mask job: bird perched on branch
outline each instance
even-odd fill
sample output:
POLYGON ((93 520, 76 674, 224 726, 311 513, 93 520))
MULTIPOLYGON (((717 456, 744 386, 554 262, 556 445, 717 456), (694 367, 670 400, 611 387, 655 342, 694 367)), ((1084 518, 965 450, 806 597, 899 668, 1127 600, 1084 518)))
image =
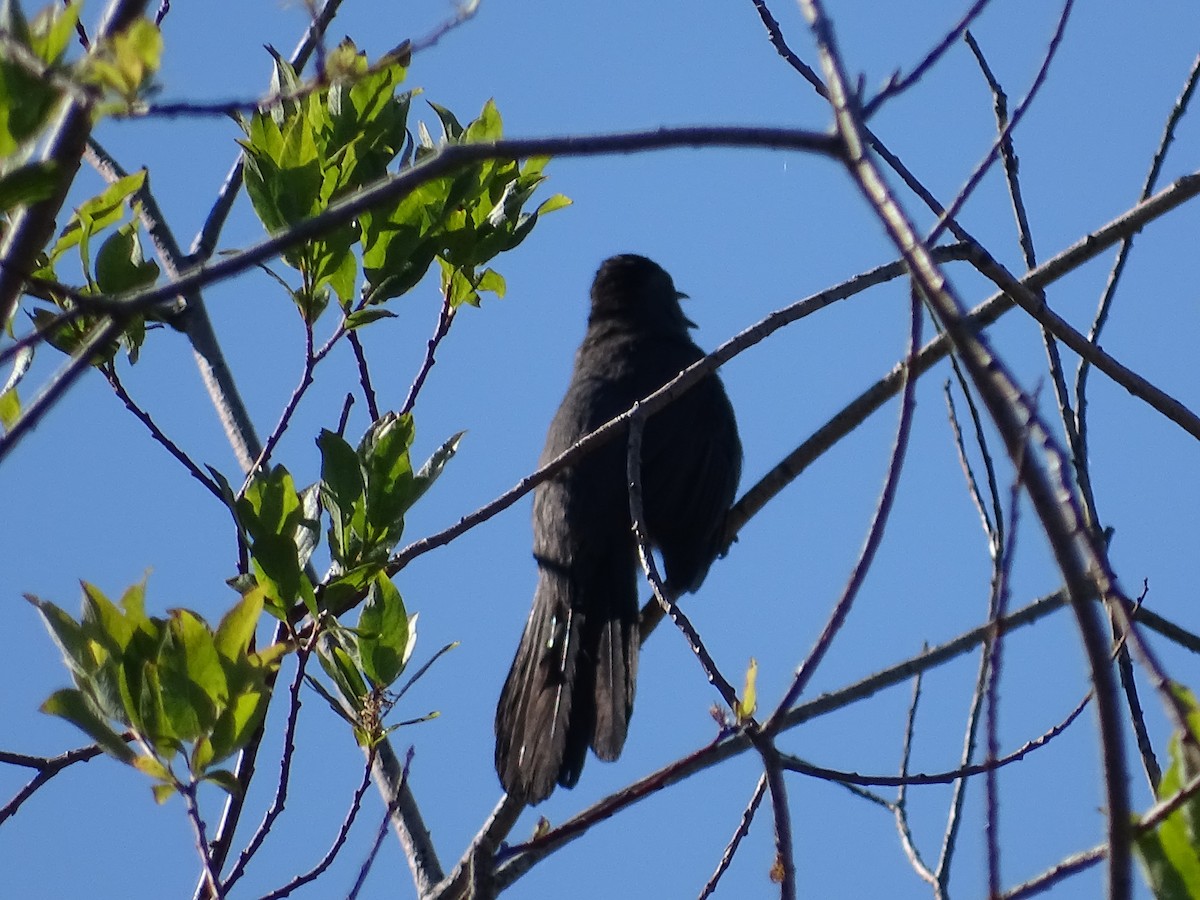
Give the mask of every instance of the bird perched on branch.
MULTIPOLYGON (((639 565, 631 521, 626 471, 626 440, 607 442, 536 488, 534 499, 534 555, 540 569, 532 608, 497 707, 495 765, 504 789, 534 805, 549 796, 556 783, 572 788, 579 779, 589 745, 600 759, 615 760, 623 749, 634 698, 639 646, 639 565)), ((638 255, 622 255, 605 260, 594 278, 587 329, 567 392, 550 426, 540 465, 546 463, 668 382, 705 354, 688 335, 694 325, 684 314, 672 278, 655 263, 638 255)), ((720 548, 725 519, 739 482, 742 452, 733 410, 718 376, 710 374, 645 421, 641 464, 644 522, 650 542, 661 552, 668 592, 675 595, 698 589, 720 548)))

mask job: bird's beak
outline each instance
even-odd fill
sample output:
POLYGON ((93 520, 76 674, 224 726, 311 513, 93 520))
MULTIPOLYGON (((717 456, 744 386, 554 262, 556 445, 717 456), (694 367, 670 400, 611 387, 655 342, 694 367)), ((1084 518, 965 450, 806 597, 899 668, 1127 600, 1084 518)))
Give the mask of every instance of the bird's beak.
MULTIPOLYGON (((676 291, 675 296, 677 300, 683 300, 690 299, 689 295, 680 291, 676 291)), ((687 316, 683 316, 683 320, 689 328, 697 328, 698 326, 691 320, 687 316)))
MULTIPOLYGON (((699 327, 690 319, 685 314, 682 318, 687 327, 693 329, 699 327)), ((690 299, 689 295, 680 291, 676 291, 675 296, 677 300, 683 300, 690 299)))

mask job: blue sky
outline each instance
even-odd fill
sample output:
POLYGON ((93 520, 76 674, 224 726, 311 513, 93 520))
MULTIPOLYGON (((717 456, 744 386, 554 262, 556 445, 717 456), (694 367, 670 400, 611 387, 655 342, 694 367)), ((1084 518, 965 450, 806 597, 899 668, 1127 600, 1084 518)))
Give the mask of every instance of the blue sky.
MULTIPOLYGON (((416 409, 418 458, 466 428, 460 453, 407 521, 409 540, 448 526, 532 471, 583 329, 587 287, 598 262, 616 252, 641 252, 662 264, 689 295, 699 343, 710 349, 774 310, 895 256, 845 174, 831 162, 798 153, 713 149, 551 162, 548 189, 574 199, 496 266, 508 280, 508 297, 460 312, 416 409)), ((148 604, 157 611, 185 605, 215 621, 234 598, 224 583, 237 561, 228 517, 93 377, 87 377, 0 468, 2 573, 7 649, 0 657, 0 748, 51 755, 84 742, 75 730, 36 711, 67 674, 23 591, 76 610, 81 577, 115 595, 149 570, 148 604)), ((476 18, 415 59, 408 82, 466 119, 495 97, 509 137, 575 134, 704 123, 827 128, 826 105, 773 53, 751 3, 484 3, 476 18)), ((1043 260, 1131 206, 1196 49, 1200 9, 1181 0, 1135 15, 1128 5, 1078 4, 1043 94, 1015 136, 1035 244, 1043 260)), ((491 762, 493 706, 527 612, 535 577, 527 499, 449 546, 419 558, 395 580, 410 609, 420 611, 419 660, 449 641, 461 641, 404 700, 398 718, 440 710, 439 719, 397 733, 398 747, 415 746, 412 782, 445 865, 451 865, 500 796, 491 762)), ((686 608, 724 672, 737 683, 750 656, 758 658, 760 702, 773 704, 815 638, 855 559, 882 482, 897 411, 893 403, 817 462, 753 521, 686 608)), ((942 397, 945 363, 919 382, 913 438, 890 531, 854 612, 806 696, 837 688, 983 621, 991 564, 955 455, 942 397)), ((28 802, 0 839, 0 895, 185 896, 199 871, 180 802, 155 807, 142 776, 104 759, 70 770, 28 802)), ((1092 471, 1122 584, 1162 614, 1194 628, 1194 564, 1200 504, 1193 442, 1179 429, 1093 373, 1092 471)), ((902 357, 907 331, 907 288, 898 281, 836 305, 777 334, 723 369, 746 449, 743 490, 902 357)), ((548 897, 695 896, 717 862, 761 769, 748 754, 639 805, 533 869, 511 896, 548 897)), ((1104 340, 1105 349, 1192 408, 1200 407, 1193 362, 1200 317, 1196 203, 1151 224, 1138 239, 1104 340)), ((1095 726, 1090 712, 1058 739, 1001 775, 1003 875, 1009 886, 1102 839, 1095 726)), ((575 791, 560 791, 535 811, 557 822, 713 738, 712 691, 680 635, 665 627, 645 647, 630 741, 619 763, 589 762, 575 791)), ((175 3, 165 22, 164 99, 219 100, 257 96, 270 74, 266 42, 289 53, 307 22, 302 4, 175 3)), ((890 814, 824 782, 789 777, 800 882, 806 896, 929 897, 902 854, 890 814)), ((940 199, 950 199, 995 138, 991 97, 967 49, 959 45, 926 80, 882 109, 871 126, 940 199)), ((244 885, 244 897, 270 889, 323 854, 361 775, 362 759, 343 725, 311 693, 305 700, 290 806, 244 885)), ((261 433, 269 431, 300 374, 303 334, 291 303, 265 275, 253 273, 205 292, 221 342, 261 433)), ((190 242, 236 153, 234 123, 216 119, 105 123, 96 136, 126 168, 150 167, 152 188, 182 243, 190 242)), ((1068 713, 1088 687, 1074 623, 1063 612, 1007 642, 1000 738, 1006 751, 1038 736, 1068 713)), ((181 335, 154 333, 136 367, 121 369, 131 392, 194 458, 233 476, 237 468, 181 335)), ((873 88, 920 58, 968 4, 829 2, 847 64, 873 88)), ((822 765, 871 773, 895 773, 911 686, 904 685, 790 733, 782 746, 822 765)), ((400 406, 436 320, 439 292, 431 278, 364 335, 381 406, 400 406)), ((1014 104, 1033 80, 1059 8, 1022 0, 992 4, 974 32, 1014 104)), ((926 677, 911 768, 931 772, 955 767, 976 661, 965 657, 926 677)), ((275 456, 304 484, 317 475, 316 431, 333 423, 357 376, 345 346, 328 360, 275 456)), ((330 35, 348 35, 374 56, 446 19, 450 6, 348 0, 330 35)), ((1013 271, 1022 268, 1004 182, 993 172, 961 215, 961 222, 1013 271)), ((1038 330, 1014 312, 989 332, 999 353, 1054 415, 1038 330)), ((1011 600, 1019 606, 1060 586, 1031 513, 1023 509, 1011 600)), ((770 897, 771 823, 765 807, 728 875, 725 896, 770 897)), ((1048 302, 1078 327, 1087 328, 1110 263, 1107 255, 1052 286, 1048 302)), ((962 896, 984 893, 981 784, 971 785, 953 885, 962 896)), ((927 858, 937 856, 949 788, 914 788, 910 800, 914 836, 927 858)), ((314 895, 336 896, 348 889, 382 811, 374 794, 342 860, 314 895)), ((389 840, 364 895, 411 896, 405 862, 389 840)), ((1200 124, 1185 118, 1162 183, 1198 168, 1200 124)), ((222 239, 222 250, 243 247, 263 235, 243 197, 222 239)), ((796 51, 814 66, 817 57, 795 7, 774 7, 796 51)), ((1196 687, 1197 661, 1158 642, 1171 674, 1196 687)), ((947 272, 972 306, 992 292, 960 265, 947 272)), ((1095 870, 1061 886, 1055 896, 1096 897, 1101 881, 1095 870)), ((255 823, 274 778, 267 751, 250 805, 255 823)), ((1160 753, 1167 733, 1150 694, 1144 696, 1160 753)), ((0 769, 0 795, 11 796, 26 773, 0 769)), ((44 350, 33 373, 45 377, 59 361, 44 350)), ((904 193, 908 212, 928 227, 931 217, 904 193)), ((1135 773, 1134 808, 1152 802, 1135 773)), ((348 428, 356 436, 367 424, 360 404, 348 428)), ((100 188, 85 171, 78 198, 100 188)), ((528 834, 536 818, 528 813, 512 836, 528 834)))

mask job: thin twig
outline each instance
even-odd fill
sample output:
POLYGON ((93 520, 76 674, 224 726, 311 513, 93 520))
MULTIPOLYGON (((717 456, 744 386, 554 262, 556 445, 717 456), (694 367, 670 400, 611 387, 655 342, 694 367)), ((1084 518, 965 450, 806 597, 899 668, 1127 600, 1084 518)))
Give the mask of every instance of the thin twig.
MULTIPOLYGON (((1019 504, 1021 483, 1019 477, 1010 486, 1008 514, 1009 528, 1006 544, 996 562, 992 606, 990 617, 996 624, 1004 618, 1008 610, 1011 567, 1015 555, 1019 525, 1019 504)), ((1000 757, 999 742, 999 722, 1000 680, 1003 669, 1003 646, 1004 632, 997 624, 993 637, 986 646, 990 657, 990 668, 987 674, 986 763, 992 764, 1000 757)), ((1001 890, 1000 867, 999 811, 999 794, 997 769, 991 766, 985 774, 985 842, 987 849, 988 877, 990 896, 997 896, 1001 890)), ((1014 466, 1019 473, 1021 465, 1016 461, 1014 466)))
POLYGON ((314 381, 313 372, 318 361, 314 352, 312 324, 305 322, 305 330, 304 362, 300 379, 285 405, 275 426, 264 443, 261 450, 247 472, 246 477, 239 495, 243 495, 253 479, 267 466, 274 449, 285 433, 292 417, 301 400, 314 381))
POLYGON ((730 711, 739 708, 736 690, 720 671, 690 620, 677 605, 675 596, 662 581, 651 549, 644 519, 641 476, 641 451, 646 415, 641 403, 635 403, 630 412, 626 468, 628 491, 628 501, 635 541, 642 570, 659 603, 684 635, 693 653, 700 663, 709 682, 715 686, 730 711))
POLYGON ((210 852, 205 823, 201 817, 196 795, 197 784, 193 782, 186 785, 180 785, 179 789, 184 799, 188 817, 193 828, 197 847, 202 863, 201 880, 206 884, 211 896, 217 900, 221 900, 225 895, 215 864, 210 852))
MULTIPOLYGON (((1023 199, 1019 175, 1019 164, 1008 125, 1007 96, 991 70, 981 49, 968 31, 965 38, 993 94, 994 108, 998 131, 1002 136, 1000 151, 1002 166, 1018 231, 1018 237, 1026 269, 1036 268, 1036 255, 1032 233, 1023 199)), ((1054 390, 1065 437, 1072 452, 1076 479, 1082 489, 1086 486, 1085 496, 1090 495, 1090 480, 1089 461, 1081 455, 1075 421, 1058 346, 1050 331, 1043 325, 1041 331, 1050 377, 1054 390)), ((1065 25, 1066 10, 1059 26, 1065 25)))
POLYGON ((984 503, 974 472, 967 454, 952 395, 950 382, 947 378, 943 386, 943 393, 947 408, 948 420, 958 459, 965 478, 968 494, 981 520, 982 527, 988 540, 990 552, 994 559, 997 554, 997 529, 984 503))
POLYGON ((977 0, 926 55, 907 76, 902 77, 897 73, 893 75, 879 93, 863 106, 862 115, 863 120, 869 120, 883 104, 918 83, 924 76, 949 50, 963 35, 972 23, 984 10, 991 0, 977 0))
POLYGON ((911 831, 907 813, 907 794, 909 766, 917 712, 921 695, 922 673, 918 673, 913 680, 913 691, 906 716, 899 775, 902 780, 898 786, 897 796, 891 807, 900 839, 902 849, 917 875, 931 885, 938 889, 938 879, 923 860, 911 831))
POLYGON ((296 672, 289 689, 289 704, 281 757, 279 778, 275 796, 256 832, 240 854, 229 874, 224 880, 222 887, 227 892, 244 874, 246 866, 262 845, 275 821, 285 808, 290 780, 291 764, 295 749, 294 736, 301 706, 300 689, 303 683, 305 670, 316 639, 315 635, 298 649, 296 672))
MULTIPOLYGON (((960 763, 961 767, 969 767, 974 757, 980 715, 986 700, 989 677, 992 672, 992 651, 998 630, 994 628, 992 635, 982 645, 971 702, 968 711, 960 763)), ((965 777, 955 780, 937 866, 937 887, 940 898, 947 894, 953 856, 957 846, 957 839, 962 823, 962 812, 966 794, 968 779, 965 777)), ((997 534, 992 533, 989 542, 993 573, 988 612, 989 621, 994 624, 998 619, 997 608, 997 595, 1004 577, 1005 567, 1011 558, 1004 557, 1003 545, 998 544, 997 534)), ((997 520, 1003 523, 1003 514, 997 511, 997 520)), ((985 760, 985 765, 991 765, 995 760, 985 760)), ((997 489, 993 483, 993 492, 997 489)))
MULTIPOLYGON (((526 843, 510 848, 496 874, 496 885, 503 889, 527 872, 534 865, 559 847, 583 835, 592 827, 642 799, 753 748, 746 732, 735 731, 652 773, 595 804, 545 834, 526 843)), ((943 644, 873 674, 839 690, 824 694, 795 707, 784 716, 783 728, 790 728, 851 705, 970 651, 988 638, 994 626, 989 621, 943 644)), ((1001 624, 1005 630, 1030 625, 1061 608, 1067 600, 1062 592, 1056 592, 1031 603, 1004 619, 1001 624)), ((781 764, 794 769, 790 757, 780 754, 781 764)), ((893 775, 891 780, 878 783, 898 784, 893 775)), ((962 776, 955 773, 944 781, 962 776)), ((845 780, 852 784, 855 779, 851 776, 845 780)))
POLYGON ((352 329, 348 334, 348 340, 354 354, 359 373, 359 379, 368 413, 373 423, 381 417, 375 393, 372 385, 366 356, 357 332, 352 329))
POLYGON ((414 406, 418 395, 435 361, 435 353, 443 338, 447 335, 455 314, 455 309, 451 302, 450 288, 448 284, 443 293, 442 302, 434 332, 427 344, 426 352, 420 367, 411 385, 400 411, 402 414, 410 412, 414 406))
POLYGON ((817 72, 802 61, 792 48, 788 44, 783 36, 781 27, 767 6, 764 0, 751 0, 768 34, 770 41, 782 59, 786 62, 808 82, 820 96, 827 97, 827 92, 817 72))
POLYGON ((954 199, 940 216, 937 224, 926 236, 926 242, 931 244, 937 241, 942 233, 956 216, 1000 154, 1000 148, 1023 118, 1037 96, 1049 73, 1049 68, 1061 45, 1067 23, 1073 8, 1074 0, 1064 0, 1062 11, 1046 50, 1042 62, 1026 95, 1017 105, 1010 118, 1001 130, 988 152, 978 164, 954 199))
MULTIPOLYGON (((1139 696, 1131 658, 1127 645, 1122 642, 1116 661, 1121 687, 1125 697, 1142 767, 1152 794, 1157 794, 1162 774, 1154 749, 1139 696)), ((1112 624, 1115 639, 1122 637, 1114 620, 1112 624)))
MULTIPOLYGON (((1169 148, 1173 142, 1177 127, 1188 108, 1200 79, 1200 55, 1196 56, 1178 99, 1169 114, 1139 197, 1149 197, 1158 181, 1169 148)), ((1133 245, 1133 234, 1121 240, 1087 336, 1089 342, 1096 346, 1109 315, 1114 297, 1133 245)), ((1087 357, 1079 361, 1074 385, 1075 403, 1075 428, 1079 445, 1078 454, 1086 460, 1088 453, 1087 383, 1091 365, 1087 357)), ((1099 527, 1094 495, 1089 482, 1081 485, 1081 490, 1094 527, 1099 527)))
POLYGON ((1038 737, 1027 742, 1015 750, 992 761, 962 765, 955 769, 932 773, 916 773, 906 772, 900 776, 851 772, 820 766, 788 754, 782 756, 783 765, 791 771, 848 786, 918 786, 952 784, 991 771, 1000 769, 1022 760, 1032 752, 1045 746, 1074 723, 1090 702, 1092 695, 1090 691, 1076 705, 1066 717, 1038 737))
POLYGON ((329 868, 344 845, 349 832, 361 808, 362 800, 371 783, 374 755, 373 750, 368 752, 367 761, 362 778, 353 795, 350 807, 331 846, 323 858, 310 870, 294 878, 285 885, 264 895, 261 900, 279 900, 299 888, 314 881, 329 868))
MULTIPOLYGON (((354 884, 348 894, 348 900, 352 900, 357 897, 381 848, 386 835, 389 822, 396 811, 389 808, 383 817, 370 850, 360 868, 354 884)), ((413 756, 413 750, 410 746, 401 774, 402 784, 406 783, 413 756)))
POLYGON ((779 882, 781 900, 796 900, 796 875, 790 814, 787 800, 786 785, 778 752, 768 736, 760 732, 751 736, 764 762, 764 774, 770 791, 775 829, 776 859, 771 873, 779 882))
POLYGON ((190 475, 215 497, 223 502, 221 491, 214 481, 198 467, 194 461, 158 427, 149 414, 134 401, 125 388, 117 373, 115 365, 109 363, 102 368, 102 372, 117 396, 125 406, 150 432, 153 439, 167 450, 170 455, 183 465, 190 475))
POLYGON ((916 378, 911 375, 912 365, 919 345, 921 329, 921 297, 915 283, 910 290, 910 327, 905 360, 899 419, 883 486, 862 548, 848 578, 847 583, 812 648, 797 670, 791 685, 763 728, 769 735, 778 729, 782 714, 795 703, 814 674, 846 619, 870 568, 882 539, 895 498, 905 458, 914 413, 916 378))
POLYGON ((714 893, 722 876, 727 870, 743 839, 748 833, 756 812, 766 791, 767 783, 765 774, 759 777, 754 791, 742 815, 736 830, 727 845, 715 870, 698 895, 698 900, 705 900, 714 893))
POLYGON ((8 764, 37 769, 37 774, 17 792, 11 800, 0 809, 0 825, 17 812, 23 803, 53 778, 68 767, 76 763, 89 761, 105 753, 97 744, 71 750, 52 758, 36 757, 4 751, 0 751, 0 764, 8 764))
POLYGON ((1132 858, 1128 832, 1129 799, 1121 720, 1117 708, 1115 677, 1107 661, 1106 642, 1097 608, 1086 598, 1097 591, 1119 609, 1121 594, 1095 545, 1079 541, 1078 518, 1070 494, 1060 494, 1061 478, 1051 477, 1034 458, 1028 435, 1033 430, 1047 466, 1061 474, 1062 457, 1052 439, 1021 394, 1004 364, 992 353, 985 338, 965 323, 963 305, 931 259, 903 210, 891 196, 872 159, 865 152, 858 117, 847 84, 844 66, 820 0, 802 0, 802 9, 817 42, 839 133, 844 141, 852 177, 896 246, 910 263, 912 275, 953 342, 1006 445, 1006 449, 1037 514, 1063 576, 1095 687, 1104 778, 1109 850, 1108 886, 1113 900, 1124 900, 1130 894, 1132 858))

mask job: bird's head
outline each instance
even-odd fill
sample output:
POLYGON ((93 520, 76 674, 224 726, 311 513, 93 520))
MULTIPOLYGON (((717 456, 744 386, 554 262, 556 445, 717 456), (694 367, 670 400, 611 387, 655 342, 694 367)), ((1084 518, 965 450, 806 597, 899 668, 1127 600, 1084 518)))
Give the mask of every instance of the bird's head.
POLYGON ((641 255, 625 254, 608 258, 598 270, 591 289, 591 320, 608 319, 623 319, 649 326, 657 331, 685 332, 689 328, 697 327, 683 313, 679 300, 688 297, 676 289, 669 274, 657 264, 641 255))

